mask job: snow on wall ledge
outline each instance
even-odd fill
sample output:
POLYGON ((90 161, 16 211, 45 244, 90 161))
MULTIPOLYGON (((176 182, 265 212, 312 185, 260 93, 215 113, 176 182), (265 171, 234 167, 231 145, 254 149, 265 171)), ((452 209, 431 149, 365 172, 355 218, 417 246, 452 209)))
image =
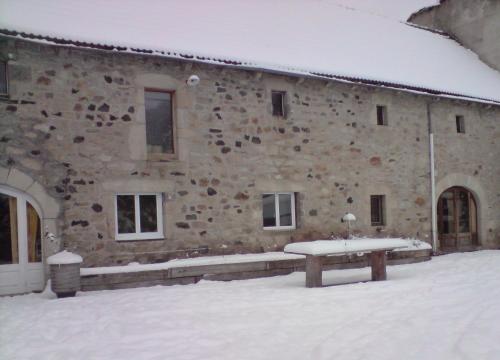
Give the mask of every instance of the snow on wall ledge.
MULTIPOLYGON (((279 261, 303 259, 304 255, 279 252, 265 252, 267 253, 247 254, 237 254, 221 256, 212 256, 181 259, 176 259, 161 263, 147 264, 142 264, 134 262, 127 265, 89 268, 81 268, 80 272, 82 276, 87 276, 107 274, 128 273, 146 271, 164 270, 181 267, 189 267, 215 265, 224 265, 266 261, 279 261)), ((416 239, 380 239, 358 238, 354 241, 360 241, 364 247, 371 243, 377 244, 384 243, 399 246, 395 251, 405 251, 430 250, 431 246, 427 243, 416 239)), ((355 252, 360 251, 357 248, 355 252)))
POLYGON ((118 47, 173 57, 185 54, 187 58, 243 65, 252 68, 302 74, 318 74, 334 77, 403 85, 415 90, 426 89, 453 95, 500 102, 500 73, 481 62, 475 54, 447 37, 388 18, 340 6, 327 0, 289 0, 285 2, 261 0, 245 1, 220 0, 206 1, 189 0, 181 1, 169 0, 148 2, 147 6, 139 6, 135 0, 108 0, 104 2, 96 0, 54 0, 49 2, 5 0, 0 2, 0 29, 93 44, 118 47))

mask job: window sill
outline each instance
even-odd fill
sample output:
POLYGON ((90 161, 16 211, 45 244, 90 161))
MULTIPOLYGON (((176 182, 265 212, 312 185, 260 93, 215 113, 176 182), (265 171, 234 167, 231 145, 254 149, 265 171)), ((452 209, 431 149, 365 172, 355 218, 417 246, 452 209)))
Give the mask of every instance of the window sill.
POLYGON ((173 161, 178 160, 178 154, 174 153, 173 154, 165 153, 148 153, 147 157, 148 161, 155 161, 159 162, 166 161, 173 161))
POLYGON ((276 232, 277 231, 291 231, 296 230, 296 228, 295 226, 292 226, 288 227, 263 227, 263 230, 266 231, 276 232))
POLYGON ((162 234, 155 234, 146 236, 138 234, 128 234, 130 235, 122 236, 115 236, 115 241, 121 242, 124 241, 150 241, 165 240, 164 235, 162 234))

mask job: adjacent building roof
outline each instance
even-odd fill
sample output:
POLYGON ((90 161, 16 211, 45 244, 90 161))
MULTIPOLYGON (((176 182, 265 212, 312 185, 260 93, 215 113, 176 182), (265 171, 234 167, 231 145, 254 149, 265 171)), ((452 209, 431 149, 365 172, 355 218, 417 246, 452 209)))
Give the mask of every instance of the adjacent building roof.
POLYGON ((147 1, 127 0, 53 0, 49 1, 27 0, 0 0, 0 33, 51 43, 130 52, 148 53, 163 56, 226 64, 248 68, 339 79, 444 95, 500 103, 500 74, 479 60, 475 54, 448 37, 390 18, 348 8, 328 0, 291 0, 283 1, 261 0, 244 1, 224 0, 151 0, 147 1))

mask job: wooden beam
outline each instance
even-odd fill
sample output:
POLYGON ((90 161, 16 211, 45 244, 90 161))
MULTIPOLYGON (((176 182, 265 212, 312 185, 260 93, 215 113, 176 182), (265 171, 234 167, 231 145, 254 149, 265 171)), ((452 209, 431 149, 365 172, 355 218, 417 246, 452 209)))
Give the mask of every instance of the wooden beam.
POLYGON ((387 279, 386 268, 386 250, 376 251, 371 252, 371 263, 372 277, 372 281, 382 281, 387 279))
POLYGON ((318 287, 322 287, 322 257, 310 255, 306 255, 306 287, 311 288, 318 287))

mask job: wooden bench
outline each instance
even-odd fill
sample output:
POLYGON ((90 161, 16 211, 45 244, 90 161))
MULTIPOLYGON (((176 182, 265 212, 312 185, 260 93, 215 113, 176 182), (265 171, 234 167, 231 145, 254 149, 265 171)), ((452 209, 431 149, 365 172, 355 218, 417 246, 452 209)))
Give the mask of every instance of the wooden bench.
POLYGON ((372 281, 377 281, 386 280, 387 276, 386 271, 386 253, 395 249, 408 247, 408 245, 404 240, 398 239, 355 239, 351 240, 320 240, 308 242, 303 242, 288 244, 285 248, 283 252, 304 255, 306 256, 306 287, 312 288, 322 286, 322 267, 323 259, 328 256, 336 256, 363 253, 369 253, 371 266, 372 277, 372 281))

